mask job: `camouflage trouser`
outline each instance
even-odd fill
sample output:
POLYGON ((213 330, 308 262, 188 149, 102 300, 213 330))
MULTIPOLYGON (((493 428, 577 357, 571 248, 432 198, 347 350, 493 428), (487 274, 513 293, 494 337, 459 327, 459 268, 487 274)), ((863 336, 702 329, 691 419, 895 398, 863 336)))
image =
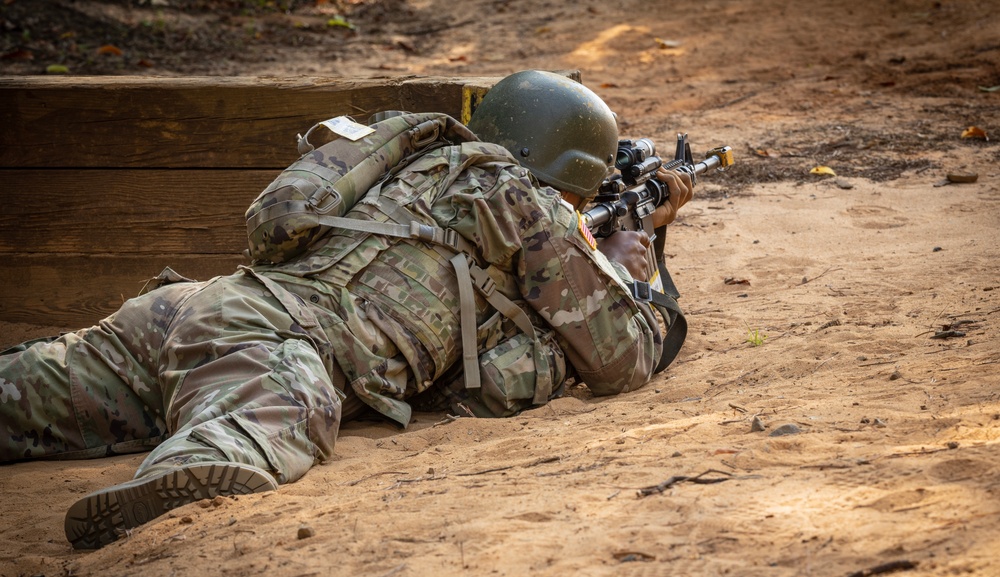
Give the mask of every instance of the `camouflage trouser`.
POLYGON ((335 387, 317 348, 275 296, 251 278, 239 273, 202 283, 186 282, 170 284, 126 302, 120 310, 96 326, 55 338, 29 342, 0 353, 0 461, 34 458, 90 458, 155 448, 136 473, 136 478, 180 464, 202 461, 228 461, 249 464, 273 472, 280 483, 299 479, 315 462, 331 458, 340 423, 342 394, 335 387))

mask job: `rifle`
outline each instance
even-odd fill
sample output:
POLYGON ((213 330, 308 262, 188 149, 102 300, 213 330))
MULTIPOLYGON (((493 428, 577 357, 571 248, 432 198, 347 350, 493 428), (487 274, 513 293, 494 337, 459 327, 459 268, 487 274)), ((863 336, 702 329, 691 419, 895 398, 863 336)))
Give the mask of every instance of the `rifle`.
POLYGON ((687 173, 694 184, 697 176, 713 168, 723 172, 734 164, 732 148, 728 146, 714 148, 707 152, 705 161, 694 162, 686 134, 678 134, 674 158, 666 162, 657 156, 653 141, 647 138, 636 140, 620 140, 615 162, 616 172, 604 180, 586 212, 582 213, 583 223, 595 237, 605 237, 619 230, 645 231, 652 241, 647 255, 648 281, 632 283, 633 296, 636 300, 647 302, 662 315, 667 326, 661 358, 654 372, 660 372, 670 364, 678 353, 686 336, 686 321, 676 301, 679 295, 664 262, 666 227, 653 228, 652 213, 670 199, 668 186, 654 177, 660 167, 687 173))

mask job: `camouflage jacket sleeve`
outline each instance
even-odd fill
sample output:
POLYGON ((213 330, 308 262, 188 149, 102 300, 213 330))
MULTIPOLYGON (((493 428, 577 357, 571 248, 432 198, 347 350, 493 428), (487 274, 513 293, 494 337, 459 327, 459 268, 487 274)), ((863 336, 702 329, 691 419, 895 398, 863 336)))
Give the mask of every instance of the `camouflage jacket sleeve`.
POLYGON ((541 187, 522 167, 509 165, 496 170, 494 186, 478 188, 478 194, 470 196, 456 195, 448 202, 458 217, 450 226, 479 246, 484 259, 514 273, 524 301, 554 330, 567 358, 579 376, 596 395, 608 395, 638 388, 649 380, 660 353, 659 328, 654 319, 645 315, 624 284, 629 278, 622 267, 615 267, 596 249, 593 240, 580 224, 579 215, 553 188, 541 187))

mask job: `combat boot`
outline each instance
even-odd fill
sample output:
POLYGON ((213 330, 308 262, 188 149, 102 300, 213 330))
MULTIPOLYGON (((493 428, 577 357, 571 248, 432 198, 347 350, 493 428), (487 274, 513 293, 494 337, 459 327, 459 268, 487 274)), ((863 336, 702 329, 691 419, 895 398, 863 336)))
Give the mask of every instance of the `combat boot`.
POLYGON ((68 541, 77 549, 98 549, 116 540, 131 530, 175 508, 204 499, 220 496, 248 494, 278 489, 271 474, 252 466, 227 462, 202 462, 179 466, 164 472, 117 485, 91 493, 70 507, 65 517, 65 530, 68 541))

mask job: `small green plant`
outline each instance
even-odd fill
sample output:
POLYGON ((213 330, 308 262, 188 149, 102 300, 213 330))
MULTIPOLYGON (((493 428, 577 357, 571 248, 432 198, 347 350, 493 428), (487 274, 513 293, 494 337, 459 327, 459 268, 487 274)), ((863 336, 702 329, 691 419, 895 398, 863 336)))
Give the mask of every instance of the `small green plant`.
POLYGON ((758 329, 751 329, 747 324, 747 336, 746 341, 753 347, 757 347, 763 345, 767 337, 767 335, 758 329))

